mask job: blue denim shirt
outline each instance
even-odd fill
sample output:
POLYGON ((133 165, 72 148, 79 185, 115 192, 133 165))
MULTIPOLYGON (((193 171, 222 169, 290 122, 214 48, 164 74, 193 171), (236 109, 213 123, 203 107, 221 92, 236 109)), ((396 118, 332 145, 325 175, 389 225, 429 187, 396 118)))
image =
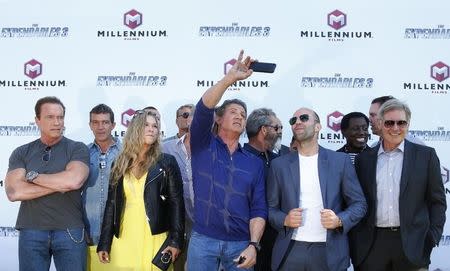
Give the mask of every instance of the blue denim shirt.
POLYGON ((183 195, 185 206, 186 216, 193 222, 194 196, 192 181, 191 159, 187 152, 184 142, 186 135, 183 135, 180 139, 177 138, 164 142, 163 147, 163 152, 173 155, 176 159, 179 166, 182 177, 183 185, 183 195))
POLYGON ((264 168, 262 161, 257 157, 240 146, 231 154, 227 146, 220 137, 216 136, 211 132, 214 116, 214 110, 206 107, 201 99, 197 105, 191 125, 191 148, 192 158, 191 162, 193 178, 194 200, 194 231, 212 238, 228 241, 246 241, 250 240, 249 220, 256 217, 267 218, 267 207, 265 191, 264 168))
POLYGON ((97 245, 100 237, 101 229, 101 225, 103 218, 104 209, 106 204, 108 193, 109 178, 112 164, 117 156, 122 147, 120 140, 114 139, 115 142, 110 146, 105 154, 102 154, 100 147, 95 142, 88 145, 90 156, 90 163, 89 168, 90 170, 88 178, 84 185, 82 195, 82 200, 84 211, 84 219, 86 230, 94 245, 97 245))

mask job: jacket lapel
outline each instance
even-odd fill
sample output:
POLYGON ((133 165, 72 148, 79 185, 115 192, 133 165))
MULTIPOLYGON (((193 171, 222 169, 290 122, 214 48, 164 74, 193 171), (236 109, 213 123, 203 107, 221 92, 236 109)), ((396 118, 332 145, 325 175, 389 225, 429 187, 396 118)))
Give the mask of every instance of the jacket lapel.
POLYGON ((300 193, 300 183, 299 166, 299 162, 298 153, 296 152, 292 152, 288 154, 289 156, 289 162, 290 160, 289 167, 290 171, 293 190, 294 194, 295 192, 295 196, 294 198, 298 200, 294 203, 294 207, 295 205, 297 209, 298 208, 300 193))
POLYGON ((404 139, 404 148, 403 161, 401 177, 400 184, 400 195, 402 195, 406 188, 407 186, 409 178, 410 179, 409 175, 415 159, 416 154, 414 146, 408 141, 404 139))
POLYGON ((328 204, 326 200, 327 196, 327 189, 328 171, 329 173, 328 166, 328 158, 325 149, 320 146, 319 145, 318 162, 318 172, 321 191, 322 196, 322 200, 324 208, 328 209, 328 204))

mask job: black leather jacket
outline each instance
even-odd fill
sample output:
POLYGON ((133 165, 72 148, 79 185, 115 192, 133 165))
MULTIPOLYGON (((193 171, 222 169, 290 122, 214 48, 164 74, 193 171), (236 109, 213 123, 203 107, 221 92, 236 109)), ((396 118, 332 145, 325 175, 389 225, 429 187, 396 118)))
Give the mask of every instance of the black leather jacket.
MULTIPOLYGON (((153 235, 169 231, 169 246, 182 249, 184 240, 185 211, 183 197, 183 190, 180 170, 174 156, 163 153, 156 164, 149 168, 144 189, 144 200, 146 213, 150 228, 153 235)), ((119 239, 120 223, 124 208, 124 204, 123 175, 116 185, 109 185, 108 199, 106 204, 99 243, 97 247, 97 251, 105 251, 110 252, 113 236, 114 235, 119 239)))

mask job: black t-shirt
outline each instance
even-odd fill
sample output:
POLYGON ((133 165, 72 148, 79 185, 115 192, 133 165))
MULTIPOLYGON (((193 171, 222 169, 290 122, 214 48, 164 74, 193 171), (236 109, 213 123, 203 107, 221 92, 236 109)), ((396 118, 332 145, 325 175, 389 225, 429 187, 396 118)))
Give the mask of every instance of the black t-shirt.
MULTIPOLYGON (((16 225, 16 229, 29 229, 56 230, 79 227, 83 227, 81 196, 80 190, 74 190, 64 193, 58 192, 34 199, 22 201, 20 207, 16 225)), ((57 144, 53 145, 47 153, 49 159, 43 157, 46 153, 46 145, 39 139, 19 147, 13 151, 9 160, 9 166, 8 171, 20 168, 24 168, 26 172, 33 171, 44 174, 50 174, 64 171, 68 163, 72 161, 80 161, 89 166, 89 152, 85 144, 68 139, 63 137, 57 144)))

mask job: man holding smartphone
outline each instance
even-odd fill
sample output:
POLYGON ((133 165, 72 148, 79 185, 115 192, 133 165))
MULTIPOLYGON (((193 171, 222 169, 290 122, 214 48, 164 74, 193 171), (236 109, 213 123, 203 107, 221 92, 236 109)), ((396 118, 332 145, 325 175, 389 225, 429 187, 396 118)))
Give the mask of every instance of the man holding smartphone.
POLYGON ((239 138, 245 128, 247 112, 245 103, 237 99, 223 101, 222 105, 215 109, 227 88, 237 81, 246 79, 252 74, 250 57, 243 58, 243 51, 241 51, 237 61, 223 79, 206 91, 196 106, 194 117, 191 126, 191 144, 194 199, 194 224, 188 251, 188 270, 205 271, 217 270, 220 262, 226 270, 253 270, 253 266, 256 262, 257 252, 260 248, 259 241, 264 230, 267 213, 267 207, 265 195, 264 168, 262 161, 241 147, 239 143, 239 138), (212 132, 211 128, 214 122, 217 124, 217 134, 212 132))

